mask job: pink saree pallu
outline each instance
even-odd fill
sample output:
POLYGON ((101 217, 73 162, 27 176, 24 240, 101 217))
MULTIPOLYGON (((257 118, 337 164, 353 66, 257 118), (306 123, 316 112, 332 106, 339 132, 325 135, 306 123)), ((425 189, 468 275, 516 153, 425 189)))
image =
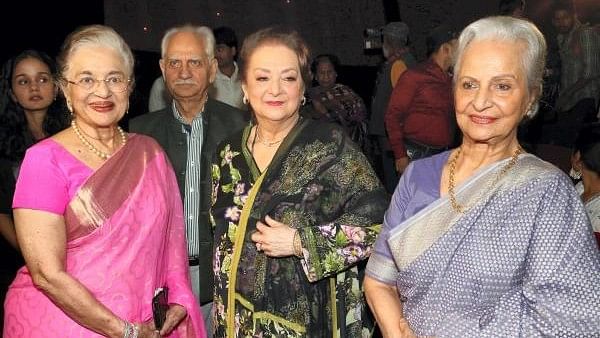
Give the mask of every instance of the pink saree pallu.
MULTIPOLYGON (((181 201, 173 171, 161 148, 151 139, 144 136, 130 134, 129 142, 84 181, 67 205, 64 217, 67 229, 66 271, 86 287, 97 300, 122 319, 136 323, 152 319, 152 297, 156 288, 165 286, 169 287, 169 303, 183 305, 189 314, 168 337, 200 338, 206 335, 198 304, 190 288, 181 201)), ((27 267, 22 267, 10 288, 5 303, 5 316, 4 337, 100 337, 100 335, 78 324, 53 303, 45 294, 34 286, 27 267)))

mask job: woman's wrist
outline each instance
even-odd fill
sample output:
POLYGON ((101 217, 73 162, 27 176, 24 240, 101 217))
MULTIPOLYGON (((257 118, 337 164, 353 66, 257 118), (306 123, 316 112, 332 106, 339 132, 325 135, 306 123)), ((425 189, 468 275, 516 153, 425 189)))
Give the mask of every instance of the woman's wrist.
POLYGON ((122 338, 138 338, 140 328, 134 324, 127 321, 124 321, 124 326, 122 338))

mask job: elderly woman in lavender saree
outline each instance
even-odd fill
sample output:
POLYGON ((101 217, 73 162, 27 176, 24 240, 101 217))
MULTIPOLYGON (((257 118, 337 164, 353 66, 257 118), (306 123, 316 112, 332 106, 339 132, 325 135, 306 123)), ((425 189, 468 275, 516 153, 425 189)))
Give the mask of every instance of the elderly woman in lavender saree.
POLYGON ((553 166, 522 150, 516 137, 518 123, 535 113, 540 92, 546 48, 544 38, 534 25, 526 21, 508 17, 490 17, 473 22, 461 33, 455 69, 455 101, 457 121, 463 133, 463 142, 459 148, 411 163, 401 179, 385 217, 383 228, 367 267, 365 293, 384 337, 434 336, 439 337, 591 337, 600 334, 600 262, 589 221, 578 197, 566 175, 553 166))
POLYGON ((13 203, 17 235, 27 266, 22 268, 10 287, 5 304, 5 323, 3 337, 157 337, 161 336, 198 338, 206 336, 198 305, 192 292, 189 282, 182 209, 174 173, 163 151, 154 140, 145 136, 125 133, 117 124, 127 110, 133 72, 133 55, 121 37, 110 27, 95 25, 81 28, 70 35, 65 42, 60 60, 61 70, 61 86, 73 116, 71 127, 28 149, 20 171, 13 203), (152 300, 156 288, 167 286, 169 307, 162 328, 156 328, 153 321, 152 300))

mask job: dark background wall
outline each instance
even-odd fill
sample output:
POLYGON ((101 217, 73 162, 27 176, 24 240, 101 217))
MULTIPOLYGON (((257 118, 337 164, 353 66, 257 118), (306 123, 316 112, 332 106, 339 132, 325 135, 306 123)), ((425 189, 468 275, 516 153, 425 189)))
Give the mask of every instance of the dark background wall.
POLYGON ((4 61, 9 57, 26 48, 33 48, 45 51, 52 56, 56 55, 66 35, 80 25, 104 22, 104 3, 100 0, 68 1, 47 1, 41 0, 35 1, 9 0, 3 3, 3 7, 0 11, 0 30, 2 38, 2 46, 0 50, 0 60, 4 61), (11 9, 7 10, 10 5, 11 9))
MULTIPOLYGON (((400 16, 411 28, 410 40, 416 55, 420 58, 424 58, 424 42, 427 31, 441 23, 446 23, 460 29, 476 18, 496 14, 498 1, 464 0, 302 0, 116 0, 43 1, 13 1, 14 10, 1 10, 0 15, 0 27, 3 37, 0 61, 25 48, 34 48, 43 50, 54 56, 66 35, 78 26, 93 23, 105 23, 115 28, 134 49, 136 56, 136 89, 132 98, 130 117, 145 112, 148 92, 152 82, 160 74, 158 66, 160 40, 165 30, 171 26, 189 22, 208 26, 229 25, 237 31, 240 39, 259 28, 275 24, 287 25, 298 29, 308 42, 314 54, 333 53, 339 56, 343 65, 339 81, 352 87, 368 101, 376 74, 376 65, 382 60, 381 53, 363 50, 363 30, 368 27, 380 27, 386 23, 386 12, 400 16)), ((554 33, 551 28, 548 10, 552 0, 526 0, 528 17, 537 24, 546 35, 549 41, 553 41, 554 33)), ((575 0, 580 18, 585 22, 596 20, 600 9, 600 0, 575 0)))

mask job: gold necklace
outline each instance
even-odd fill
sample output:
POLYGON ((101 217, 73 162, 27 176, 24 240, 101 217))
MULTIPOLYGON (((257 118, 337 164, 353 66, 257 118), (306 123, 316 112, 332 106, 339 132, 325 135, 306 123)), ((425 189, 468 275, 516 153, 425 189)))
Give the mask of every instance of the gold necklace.
POLYGON ((284 137, 278 140, 272 141, 270 141, 264 140, 262 136, 260 136, 258 124, 257 124, 255 132, 255 135, 259 142, 265 146, 270 148, 278 144, 282 141, 284 137))
MULTIPOLYGON (((461 148, 458 148, 456 153, 449 163, 449 174, 448 193, 451 205, 454 210, 459 213, 463 213, 466 208, 459 204, 456 198, 454 190, 455 184, 455 175, 456 163, 461 151, 461 148)), ((518 159, 518 156, 522 153, 522 149, 519 146, 515 151, 510 160, 498 173, 496 177, 489 187, 488 191, 492 189, 495 186, 502 176, 506 174, 516 163, 518 159)))
MULTIPOLYGON (((102 159, 106 160, 112 155, 98 149, 92 144, 84 137, 75 120, 71 121, 71 127, 72 127, 76 135, 83 144, 88 147, 90 151, 102 159)), ((121 147, 125 145, 127 141, 126 133, 122 129, 120 126, 117 126, 117 130, 120 135, 121 147)))

